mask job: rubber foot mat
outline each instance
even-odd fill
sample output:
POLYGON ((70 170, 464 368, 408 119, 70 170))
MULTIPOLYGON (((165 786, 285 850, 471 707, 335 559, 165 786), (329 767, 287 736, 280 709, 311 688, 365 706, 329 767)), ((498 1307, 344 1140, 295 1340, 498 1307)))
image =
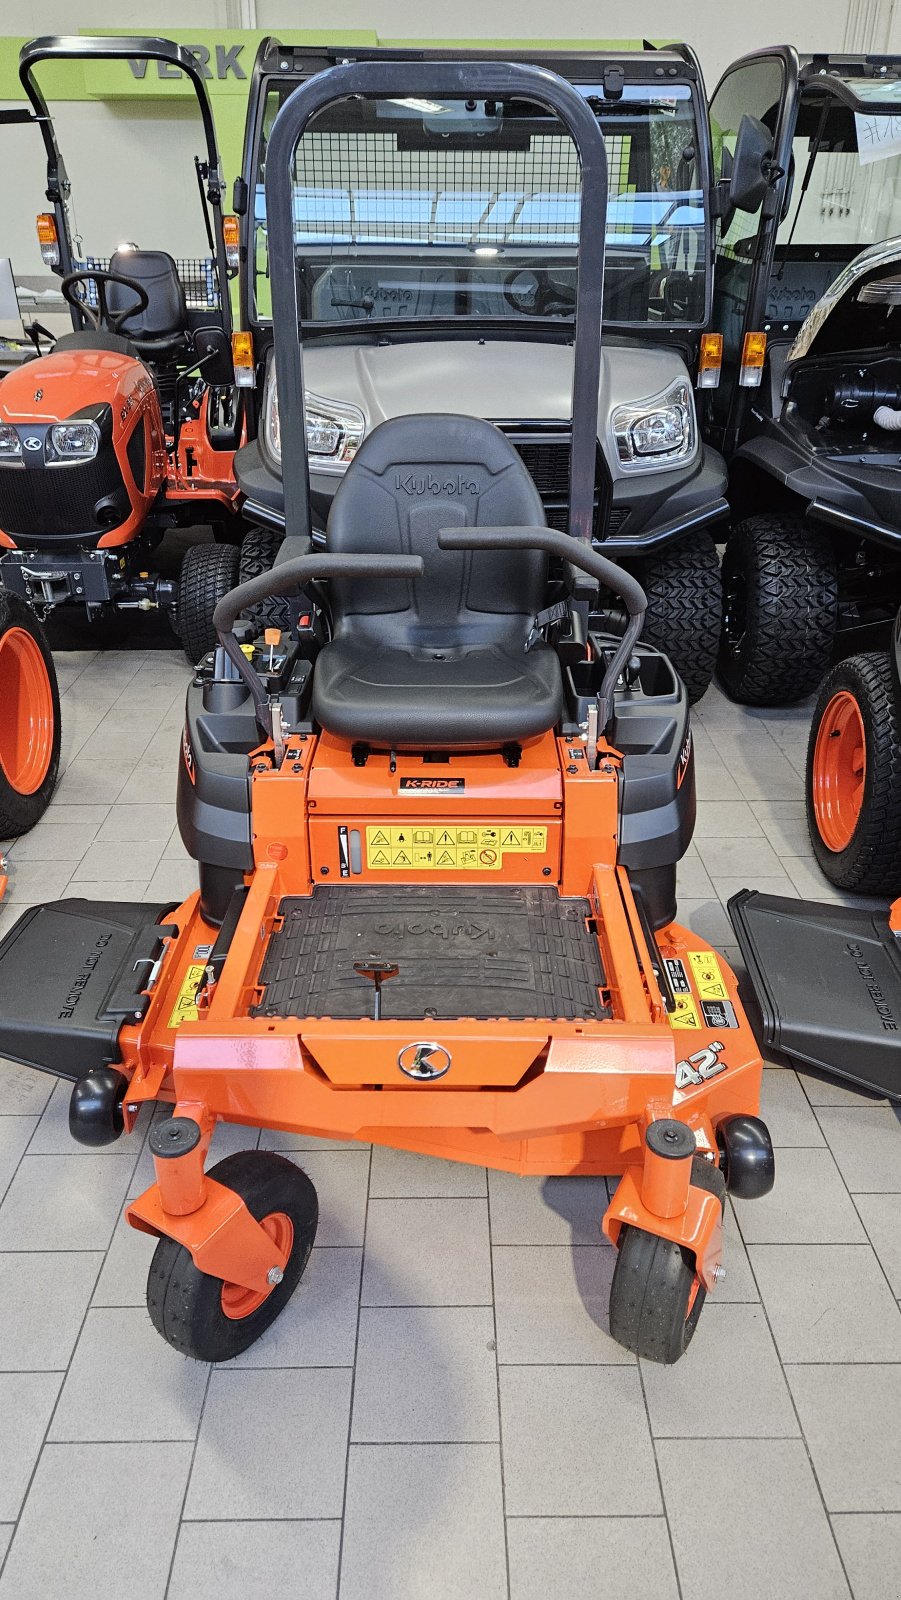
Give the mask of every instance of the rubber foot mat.
POLYGON ((382 983, 382 1015, 384 1019, 531 1018, 590 1019, 608 1016, 599 991, 605 979, 595 936, 585 926, 591 909, 585 899, 561 899, 554 888, 401 886, 316 886, 311 897, 283 899, 279 908, 285 924, 271 938, 260 976, 265 995, 252 1014, 271 1017, 328 1017, 355 1019, 373 1015, 373 982, 354 973, 354 962, 373 958, 398 965, 398 976, 382 983))

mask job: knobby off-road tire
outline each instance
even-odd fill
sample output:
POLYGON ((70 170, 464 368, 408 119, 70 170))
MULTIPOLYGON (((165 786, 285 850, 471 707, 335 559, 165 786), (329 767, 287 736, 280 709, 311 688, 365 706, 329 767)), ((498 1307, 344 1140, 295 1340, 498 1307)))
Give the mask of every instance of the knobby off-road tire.
POLYGON ((837 625, 837 573, 831 542, 827 536, 795 516, 775 513, 750 517, 733 527, 723 561, 724 609, 722 639, 717 666, 718 674, 730 698, 741 703, 764 706, 787 704, 811 694, 829 666, 837 625))
POLYGON ((236 546, 212 543, 192 546, 186 553, 180 574, 177 611, 177 629, 188 658, 194 665, 216 646, 217 640, 212 621, 213 612, 221 599, 238 584, 239 552, 236 546))
MULTIPOLYGON (((240 548, 239 583, 243 583, 272 570, 283 539, 275 530, 252 527, 245 536, 240 548)), ((277 628, 289 638, 294 632, 296 605, 286 596, 274 596, 244 609, 242 615, 253 623, 259 636, 268 628, 277 628)))
POLYGON ((642 639, 665 653, 683 680, 692 704, 702 697, 712 680, 719 646, 722 611, 722 588, 720 566, 714 541, 709 532, 699 531, 653 555, 625 563, 646 591, 648 606, 642 639))

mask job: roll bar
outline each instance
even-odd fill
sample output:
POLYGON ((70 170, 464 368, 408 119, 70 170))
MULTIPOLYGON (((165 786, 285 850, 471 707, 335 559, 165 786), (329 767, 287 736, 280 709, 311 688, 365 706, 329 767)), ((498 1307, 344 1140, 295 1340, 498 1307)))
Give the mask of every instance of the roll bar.
POLYGON ((635 578, 591 546, 563 532, 539 526, 507 527, 476 526, 467 528, 449 528, 438 531, 437 540, 439 548, 450 550, 472 550, 539 549, 562 559, 608 587, 623 599, 630 620, 607 668, 598 697, 598 729, 602 733, 609 722, 616 683, 628 663, 642 628, 647 602, 644 590, 635 578))
POLYGON ((297 144, 314 116, 335 102, 354 96, 394 99, 505 99, 513 96, 543 105, 554 112, 575 142, 582 174, 575 317, 569 497, 570 534, 590 545, 593 529, 607 188, 606 148, 596 118, 580 93, 548 68, 495 60, 386 60, 349 62, 320 73, 295 89, 278 112, 269 138, 265 181, 276 371, 282 432, 293 444, 281 462, 287 535, 309 541, 312 534, 308 459, 306 445, 300 308, 294 246, 294 163, 297 144))

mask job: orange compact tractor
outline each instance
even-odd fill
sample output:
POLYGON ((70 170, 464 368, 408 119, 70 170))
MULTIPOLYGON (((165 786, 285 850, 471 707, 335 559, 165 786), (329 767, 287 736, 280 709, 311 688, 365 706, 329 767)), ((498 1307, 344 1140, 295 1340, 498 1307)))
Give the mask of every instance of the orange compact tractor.
POLYGON ((92 617, 118 607, 167 610, 193 660, 214 644, 210 615, 217 601, 238 579, 238 493, 232 470, 232 456, 244 433, 240 389, 235 387, 227 278, 237 267, 237 231, 222 213, 222 176, 212 116, 201 67, 189 50, 159 38, 40 38, 22 49, 19 72, 47 151, 47 196, 54 209, 37 217, 43 259, 61 278, 61 290, 72 310, 74 331, 57 340, 51 352, 13 371, 0 385, 0 587, 23 598, 42 617, 64 602, 84 605, 92 617), (184 73, 196 91, 205 145, 204 160, 195 159, 210 257, 194 264, 193 281, 164 250, 121 245, 109 260, 74 258, 69 220, 70 185, 36 71, 42 62, 57 61, 159 61, 184 73), (194 546, 187 554, 179 584, 154 572, 154 552, 168 526, 211 522, 223 542, 194 546))
POLYGON ((762 1063, 730 970, 704 940, 675 922, 675 870, 694 826, 694 777, 687 694, 664 655, 639 643, 645 598, 637 582, 591 547, 606 195, 605 143, 585 98, 548 69, 502 63, 385 60, 336 66, 296 89, 271 132, 266 180, 281 425, 287 531, 282 561, 217 605, 218 649, 202 662, 189 692, 180 766, 181 835, 200 864, 200 890, 178 907, 65 901, 30 909, 0 945, 0 1052, 75 1079, 69 1121, 76 1139, 101 1145, 132 1126, 146 1101, 175 1107, 149 1134, 156 1180, 127 1210, 132 1225, 159 1237, 147 1289, 152 1320, 176 1350, 218 1360, 245 1349, 274 1319, 301 1280, 317 1226, 317 1195, 298 1165, 271 1152, 240 1153, 204 1170, 217 1120, 371 1141, 525 1174, 621 1174, 600 1226, 618 1251, 609 1312, 613 1337, 652 1360, 677 1360, 721 1274, 724 1194, 763 1195, 773 1182, 773 1149, 758 1112, 762 1063), (333 498, 325 550, 312 550, 294 247, 294 154, 303 129, 348 96, 380 102, 531 107, 577 146, 585 227, 579 237, 568 533, 549 529, 525 464, 499 428, 471 416, 436 413, 393 418, 369 433, 333 498), (256 641, 240 613, 265 598, 302 589, 317 596, 318 625, 256 641), (630 618, 623 638, 585 631, 599 583, 621 596, 630 618))

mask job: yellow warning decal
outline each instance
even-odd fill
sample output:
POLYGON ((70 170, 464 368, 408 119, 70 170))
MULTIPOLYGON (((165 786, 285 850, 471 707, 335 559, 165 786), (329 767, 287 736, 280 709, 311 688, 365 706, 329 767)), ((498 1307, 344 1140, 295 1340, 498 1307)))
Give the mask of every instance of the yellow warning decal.
POLYGON ((728 991, 717 956, 713 951, 688 951, 687 958, 691 967, 694 981, 701 1000, 728 1000, 728 991))
POLYGON ((175 1029, 184 1021, 197 1020, 199 1014, 195 1001, 195 996, 205 972, 205 963, 193 963, 187 968, 173 1009, 168 1022, 168 1028, 175 1029))
POLYGON ((502 869, 504 853, 545 854, 547 847, 547 826, 493 824, 464 826, 436 824, 431 826, 370 826, 366 828, 367 860, 370 869, 395 870, 408 869, 444 872, 452 869, 489 872, 502 869))
POLYGON ((699 1029, 701 1025, 693 999, 689 996, 684 994, 675 994, 676 1010, 668 1014, 670 1025, 675 1029, 699 1029))

